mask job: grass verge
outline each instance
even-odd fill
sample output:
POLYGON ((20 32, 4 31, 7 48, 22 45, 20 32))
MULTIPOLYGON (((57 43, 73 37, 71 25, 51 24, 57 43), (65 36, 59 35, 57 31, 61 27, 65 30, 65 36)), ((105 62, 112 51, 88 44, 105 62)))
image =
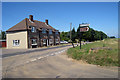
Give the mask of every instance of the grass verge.
POLYGON ((82 45, 82 47, 81 51, 79 47, 77 47, 68 49, 67 53, 68 57, 70 57, 77 60, 81 60, 85 61, 90 64, 94 64, 102 66, 119 66, 118 61, 118 39, 107 39, 100 41, 96 41, 96 42, 84 45, 82 45), (94 51, 90 51, 91 48, 97 48, 100 47, 108 47, 112 49, 101 49, 94 51))

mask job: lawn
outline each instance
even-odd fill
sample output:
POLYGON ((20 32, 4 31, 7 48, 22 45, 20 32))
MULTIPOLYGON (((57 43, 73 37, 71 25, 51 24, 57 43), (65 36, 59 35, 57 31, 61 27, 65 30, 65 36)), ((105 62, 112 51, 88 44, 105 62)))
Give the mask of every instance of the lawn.
POLYGON ((77 60, 81 60, 85 61, 90 64, 93 64, 103 66, 119 66, 118 61, 118 39, 104 39, 106 40, 97 41, 89 44, 83 45, 82 44, 82 49, 81 49, 78 47, 68 49, 67 53, 68 57, 70 57, 77 60), (104 48, 106 47, 110 49, 102 49, 94 50, 94 51, 90 49, 93 48, 104 48))

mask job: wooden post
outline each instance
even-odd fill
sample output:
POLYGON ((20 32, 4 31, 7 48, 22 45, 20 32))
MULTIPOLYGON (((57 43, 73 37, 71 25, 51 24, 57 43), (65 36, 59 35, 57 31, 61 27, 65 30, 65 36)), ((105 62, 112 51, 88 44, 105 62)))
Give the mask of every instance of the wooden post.
POLYGON ((81 48, 81 31, 80 33, 80 50, 81 48))

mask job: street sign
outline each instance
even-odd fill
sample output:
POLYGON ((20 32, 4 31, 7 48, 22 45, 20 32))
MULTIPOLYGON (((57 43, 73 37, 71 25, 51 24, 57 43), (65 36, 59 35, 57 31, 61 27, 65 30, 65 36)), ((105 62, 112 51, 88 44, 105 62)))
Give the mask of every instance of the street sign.
POLYGON ((89 26, 91 25, 86 23, 84 24, 78 24, 82 27, 89 26))
POLYGON ((89 27, 80 27, 80 32, 85 32, 89 30, 89 27))
POLYGON ((87 27, 91 24, 79 24, 80 30, 80 50, 81 48, 81 35, 82 37, 81 32, 84 32, 89 31, 89 27, 87 27))

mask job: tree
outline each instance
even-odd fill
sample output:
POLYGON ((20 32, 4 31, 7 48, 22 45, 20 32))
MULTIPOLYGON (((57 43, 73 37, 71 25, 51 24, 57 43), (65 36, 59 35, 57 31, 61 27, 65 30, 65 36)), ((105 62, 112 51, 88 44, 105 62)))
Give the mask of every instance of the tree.
POLYGON ((76 38, 79 39, 80 35, 80 25, 77 30, 77 33, 76 38))
POLYGON ((110 36, 110 38, 115 38, 115 36, 110 36))
MULTIPOLYGON (((85 41, 91 41, 102 40, 108 37, 104 32, 95 30, 91 28, 88 26, 86 27, 89 27, 89 31, 85 32, 81 32, 81 36, 82 38, 81 39, 85 41)), ((72 34, 72 41, 75 42, 75 39, 79 39, 80 37, 80 25, 77 29, 77 33, 75 30, 75 28, 73 28, 71 32, 72 34)), ((68 40, 66 41, 70 40, 70 32, 63 32, 60 34, 61 40, 68 40)))
POLYGON ((6 39, 6 32, 5 31, 1 31, 0 39, 3 38, 1 39, 6 39))
POLYGON ((0 31, 0 39, 2 39, 2 31, 0 31))
POLYGON ((73 26, 72 33, 72 41, 75 41, 76 35, 75 28, 73 26))
POLYGON ((69 34, 69 32, 64 32, 64 31, 60 33, 60 38, 63 42, 63 40, 68 41, 70 39, 69 34))

